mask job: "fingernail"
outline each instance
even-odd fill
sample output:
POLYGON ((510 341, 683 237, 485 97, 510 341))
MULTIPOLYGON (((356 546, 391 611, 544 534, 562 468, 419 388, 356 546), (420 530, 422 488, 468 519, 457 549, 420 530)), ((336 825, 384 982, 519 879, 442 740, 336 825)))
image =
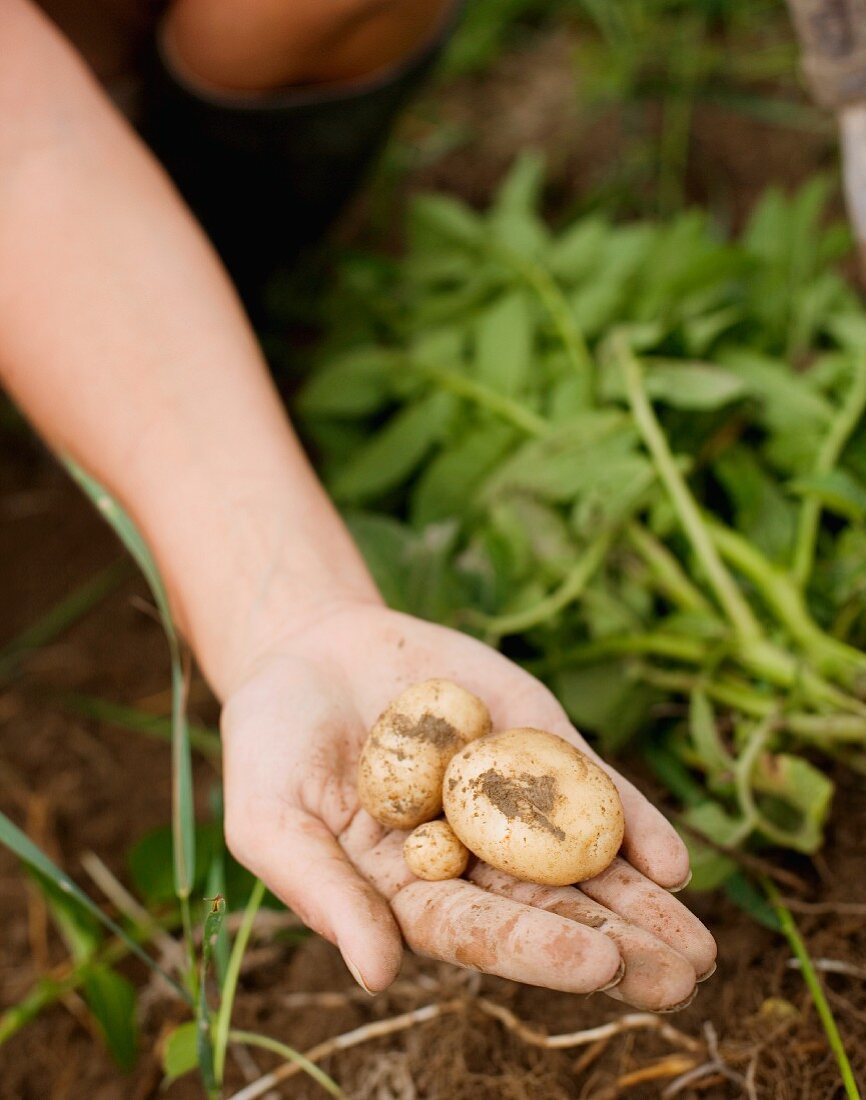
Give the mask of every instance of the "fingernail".
POLYGON ((688 997, 681 1002, 668 1008, 661 1009, 657 1010, 658 1014, 670 1014, 678 1012, 689 1006, 693 1001, 697 995, 699 989, 695 988, 688 997))
POLYGON ((365 993, 372 997, 374 993, 366 984, 358 968, 349 958, 344 955, 344 961, 349 971, 356 982, 365 993))
POLYGON ((668 892, 675 894, 686 888, 692 880, 692 871, 689 870, 688 874, 681 883, 672 887, 668 888, 668 892))
POLYGON ((709 969, 701 975, 697 977, 696 981, 699 983, 705 982, 707 980, 714 974, 717 968, 716 962, 713 962, 709 969))
POLYGON ((622 980, 625 974, 625 962, 621 960, 617 971, 613 978, 606 984, 600 987, 595 991, 599 992, 605 992, 618 985, 622 980))

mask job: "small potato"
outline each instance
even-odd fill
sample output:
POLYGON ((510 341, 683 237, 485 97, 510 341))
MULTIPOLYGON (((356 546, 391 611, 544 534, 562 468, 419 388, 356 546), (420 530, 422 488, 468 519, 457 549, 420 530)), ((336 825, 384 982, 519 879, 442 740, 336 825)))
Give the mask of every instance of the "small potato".
POLYGON ((460 877, 467 867, 469 852, 446 821, 441 819, 428 822, 417 827, 406 840, 403 847, 403 855, 407 865, 414 875, 428 881, 438 881, 460 877))
POLYGON ((442 783, 445 769, 452 756, 469 742, 489 732, 491 727, 490 714, 482 701, 458 685, 443 679, 433 679, 410 687, 391 703, 373 726, 362 750, 358 770, 358 793, 362 805, 380 824, 399 829, 411 829, 438 816, 442 809, 442 783))
POLYGON ((447 819, 460 840, 486 863, 525 881, 560 886, 578 882, 597 875, 611 863, 622 843, 625 818, 616 788, 606 773, 570 744, 553 734, 530 728, 519 728, 499 733, 467 746, 452 758, 446 770, 444 785, 444 808, 447 819))

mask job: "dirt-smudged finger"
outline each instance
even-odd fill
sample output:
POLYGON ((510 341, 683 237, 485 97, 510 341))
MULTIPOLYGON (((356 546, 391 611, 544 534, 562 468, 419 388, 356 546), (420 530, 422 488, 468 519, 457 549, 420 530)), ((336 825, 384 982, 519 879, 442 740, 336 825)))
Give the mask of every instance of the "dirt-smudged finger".
POLYGON ((615 943, 625 964, 625 972, 619 984, 609 991, 609 995, 639 1008, 651 1011, 665 1011, 683 1003, 691 996, 695 986, 695 970, 688 960, 650 932, 621 917, 572 887, 547 887, 519 881, 480 862, 471 873, 471 879, 485 890, 554 913, 605 934, 615 943))
POLYGON ((587 993, 601 989, 617 978, 622 966, 618 950, 609 937, 560 916, 485 891, 465 881, 425 882, 418 880, 401 889, 392 899, 392 907, 406 942, 416 953, 528 984, 575 993, 587 993))
POLYGON ((647 930, 689 960, 698 976, 706 975, 711 969, 716 959, 716 944, 710 932, 678 899, 648 879, 628 863, 618 858, 601 874, 580 884, 580 889, 591 898, 634 924, 647 930))

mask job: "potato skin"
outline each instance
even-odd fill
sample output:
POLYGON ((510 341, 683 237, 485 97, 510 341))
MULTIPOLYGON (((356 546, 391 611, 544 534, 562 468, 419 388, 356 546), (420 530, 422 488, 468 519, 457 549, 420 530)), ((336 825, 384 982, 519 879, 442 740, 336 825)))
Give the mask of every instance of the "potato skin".
POLYGON ((489 711, 481 700, 458 685, 443 679, 434 679, 413 685, 396 698, 376 721, 362 750, 358 768, 358 794, 363 808, 384 826, 401 829, 411 829, 438 816, 442 809, 442 783, 448 760, 468 742, 489 732, 491 727, 489 711))
POLYGON ((455 833, 471 851, 492 866, 525 881, 560 886, 582 881, 598 874, 610 864, 622 843, 625 818, 616 788, 606 773, 569 743, 552 734, 528 727, 505 731, 470 744, 453 757, 446 770, 444 782, 444 812, 455 833))
POLYGON ((419 878, 429 881, 439 881, 460 877, 467 867, 469 852, 453 831, 447 821, 440 819, 419 825, 404 842, 403 856, 411 872, 419 878))

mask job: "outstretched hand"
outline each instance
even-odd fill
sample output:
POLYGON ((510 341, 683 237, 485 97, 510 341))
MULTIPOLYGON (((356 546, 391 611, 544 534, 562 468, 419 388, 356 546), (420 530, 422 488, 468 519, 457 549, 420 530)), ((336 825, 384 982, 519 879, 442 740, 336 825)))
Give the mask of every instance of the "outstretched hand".
POLYGON ((477 861, 462 879, 428 883, 412 876, 401 855, 405 834, 382 827, 361 808, 354 787, 358 757, 368 729, 387 704, 411 683, 435 677, 454 680, 486 701, 496 729, 527 725, 551 730, 595 757, 548 689, 488 646, 463 634, 367 603, 334 606, 320 621, 268 645, 227 699, 223 714, 227 843, 234 854, 312 928, 338 946, 354 977, 369 991, 383 990, 398 974, 404 942, 417 953, 530 984, 576 993, 601 990, 641 1008, 670 1011, 690 1001, 697 983, 714 970, 715 944, 709 932, 671 893, 687 883, 689 875, 687 851, 671 826, 633 785, 601 762, 619 788, 627 826, 621 854, 605 872, 574 887, 546 887, 518 881, 477 861))

